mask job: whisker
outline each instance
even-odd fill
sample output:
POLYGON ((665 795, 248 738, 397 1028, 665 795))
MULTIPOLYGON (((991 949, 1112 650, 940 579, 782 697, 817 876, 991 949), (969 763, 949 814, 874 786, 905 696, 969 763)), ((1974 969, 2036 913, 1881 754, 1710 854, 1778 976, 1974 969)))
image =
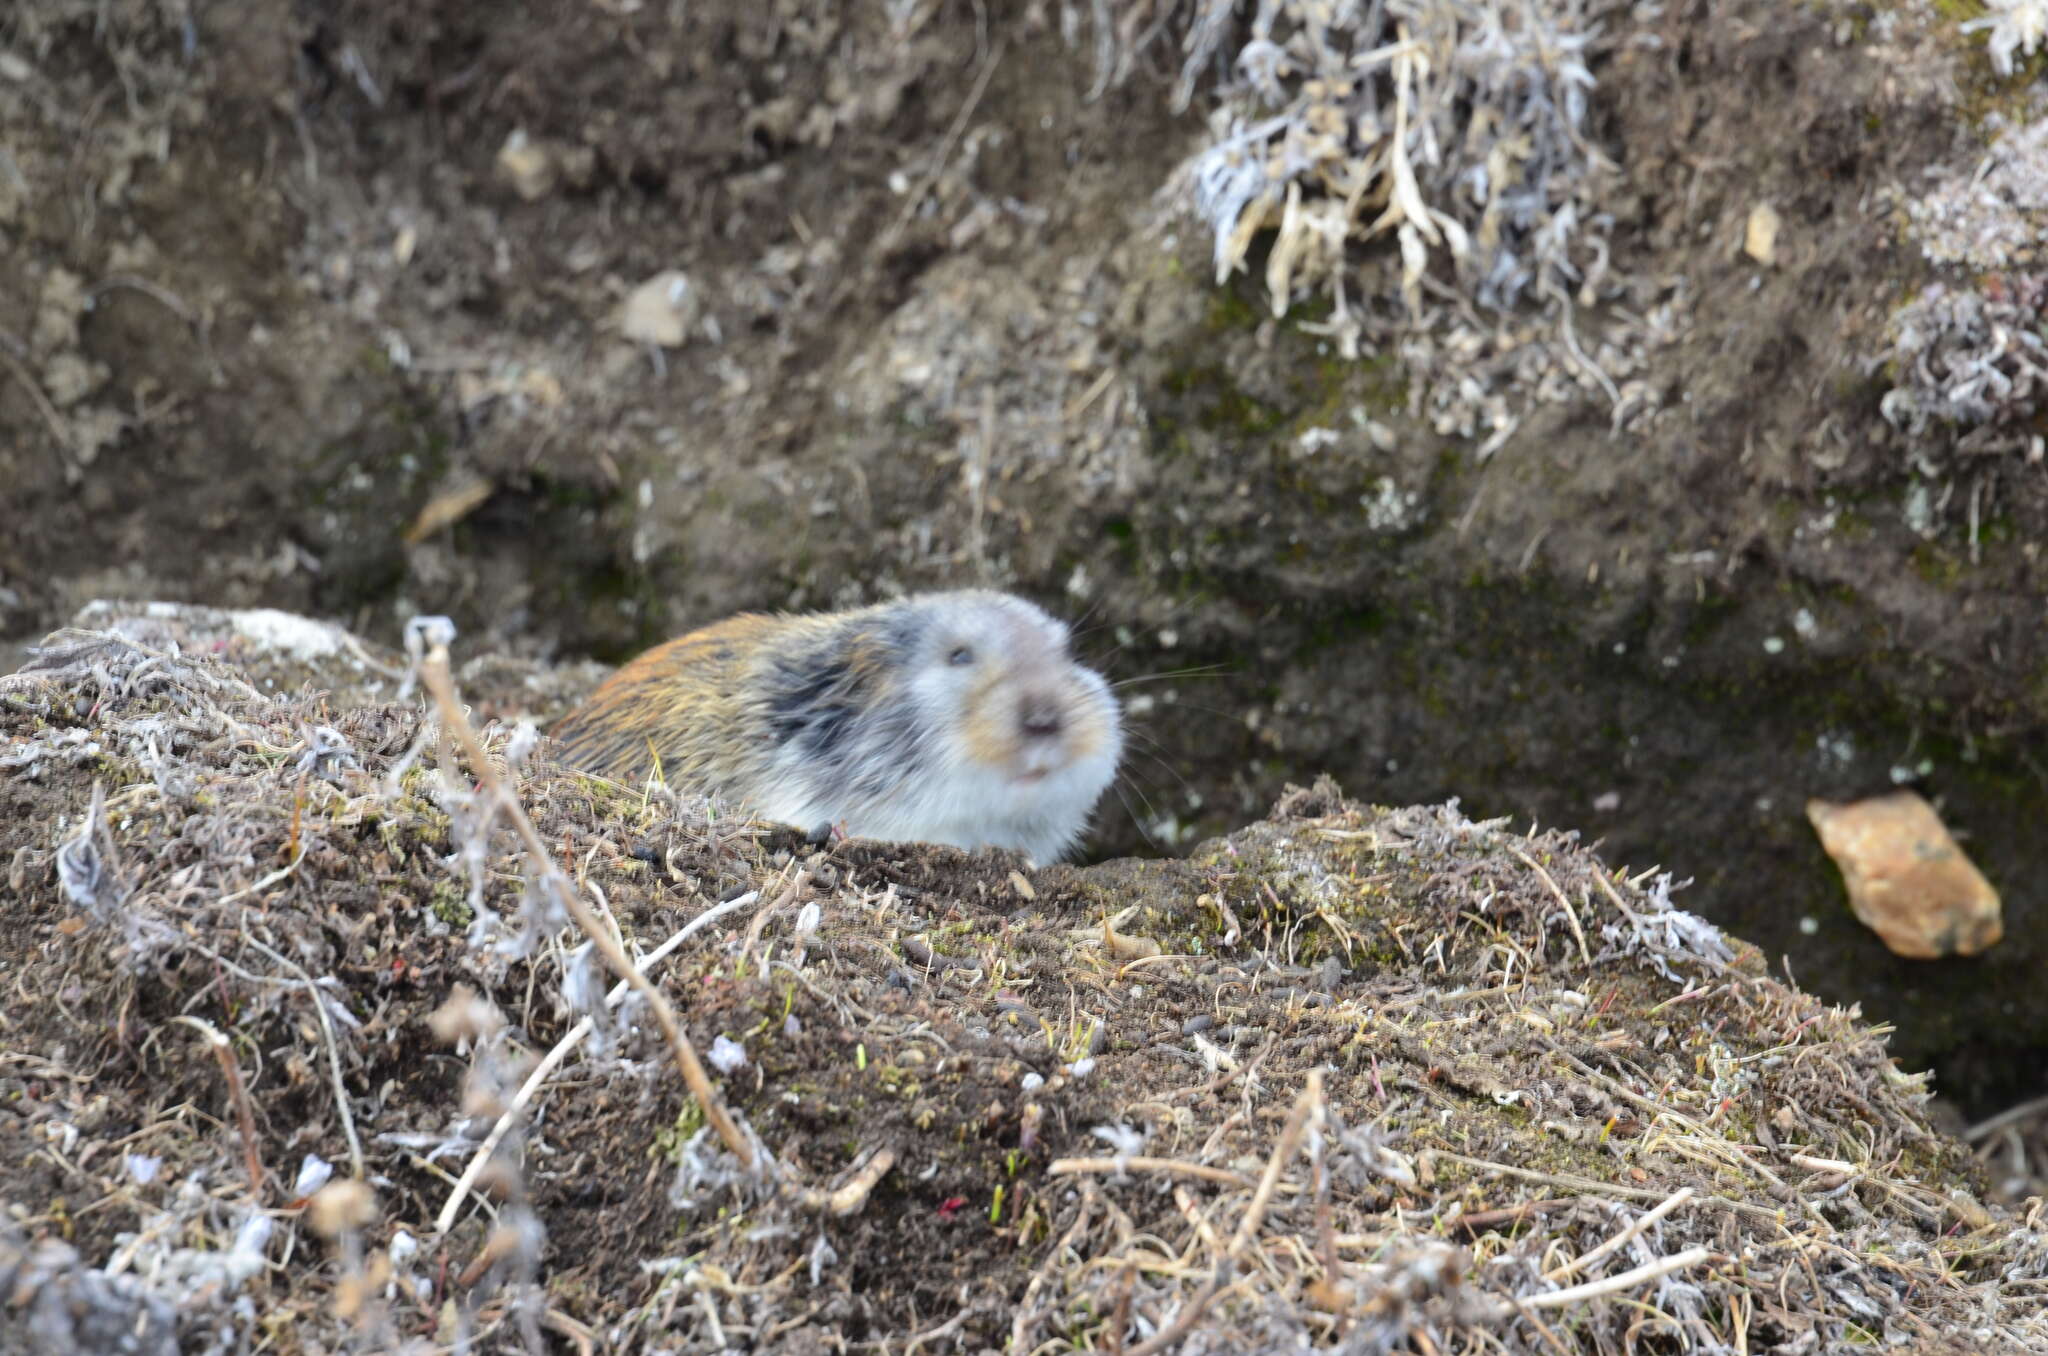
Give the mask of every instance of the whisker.
POLYGON ((1112 681, 1110 685, 1114 690, 1149 682, 1190 678, 1213 678, 1225 676, 1228 666, 1218 663, 1190 667, 1185 669, 1162 671, 1112 681))
POLYGON ((1191 796, 1198 795, 1195 789, 1179 771, 1162 754, 1140 749, 1139 754, 1155 763, 1181 784, 1181 789, 1191 796))
POLYGON ((1175 699, 1172 703, 1161 703, 1153 710, 1169 709, 1179 711, 1192 711, 1204 713, 1234 723, 1241 722, 1243 713, 1239 711, 1231 711, 1205 704, 1175 699))
MULTIPOLYGON (((1169 851, 1153 837, 1147 826, 1146 820, 1154 816, 1148 802, 1145 815, 1141 816, 1132 807, 1124 789, 1123 779, 1119 778, 1112 786, 1130 821, 1148 847, 1163 854, 1169 851)), ((1145 799, 1142 792, 1133 785, 1132 790, 1138 794, 1141 801, 1145 799)))
POLYGON ((1132 741, 1132 752, 1163 762, 1167 760, 1170 752, 1158 738, 1145 731, 1131 730, 1126 733, 1132 741))
POLYGON ((1133 724, 1125 727, 1126 737, 1158 756, 1165 757, 1175 752, 1160 735, 1143 725, 1133 724))
POLYGON ((1134 741, 1140 741, 1148 748, 1162 753, 1166 751, 1166 747, 1162 740, 1151 730, 1139 725, 1134 724, 1125 726, 1124 731, 1127 738, 1134 741))
POLYGON ((1090 622, 1103 608, 1105 601, 1101 596, 1093 600, 1079 617, 1073 619, 1069 624, 1070 635, 1077 640, 1093 631, 1099 630, 1108 625, 1107 621, 1090 626, 1090 622))

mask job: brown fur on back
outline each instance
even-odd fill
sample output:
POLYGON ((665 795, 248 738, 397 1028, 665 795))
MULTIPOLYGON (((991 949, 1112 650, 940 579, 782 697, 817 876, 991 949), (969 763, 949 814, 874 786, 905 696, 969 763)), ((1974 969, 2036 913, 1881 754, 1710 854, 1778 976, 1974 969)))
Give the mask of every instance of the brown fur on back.
POLYGON ((665 781, 713 791, 730 786, 762 751, 751 746, 758 735, 760 667, 778 634, 809 620, 743 613, 672 640, 638 656, 612 675, 550 732, 560 746, 563 764, 630 783, 645 779, 658 761, 665 781))

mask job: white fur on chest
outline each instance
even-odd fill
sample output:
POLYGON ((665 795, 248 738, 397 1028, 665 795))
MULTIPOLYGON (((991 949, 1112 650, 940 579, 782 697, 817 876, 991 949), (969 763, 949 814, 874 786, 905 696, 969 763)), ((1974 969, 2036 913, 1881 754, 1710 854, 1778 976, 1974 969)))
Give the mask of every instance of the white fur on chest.
POLYGON ((1020 852, 1036 865, 1056 860, 1078 841, 1116 768, 1114 753, 1085 759, 1034 781, 1021 781, 979 768, 948 767, 926 773, 914 772, 883 795, 830 794, 796 774, 748 799, 749 806, 767 818, 808 829, 833 823, 854 837, 936 843, 968 849, 997 847, 1020 852))

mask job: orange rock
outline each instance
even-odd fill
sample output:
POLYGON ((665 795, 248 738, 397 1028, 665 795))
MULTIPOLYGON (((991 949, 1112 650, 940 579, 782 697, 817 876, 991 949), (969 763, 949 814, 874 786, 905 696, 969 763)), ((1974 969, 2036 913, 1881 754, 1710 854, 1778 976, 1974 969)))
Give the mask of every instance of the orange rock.
POLYGON ((1842 871, 1855 915, 1896 954, 1917 959, 1978 954, 2002 937, 2000 895, 1967 858, 1929 804, 1916 793, 1904 790, 1849 804, 1811 800, 1806 808, 1823 846, 1842 871))

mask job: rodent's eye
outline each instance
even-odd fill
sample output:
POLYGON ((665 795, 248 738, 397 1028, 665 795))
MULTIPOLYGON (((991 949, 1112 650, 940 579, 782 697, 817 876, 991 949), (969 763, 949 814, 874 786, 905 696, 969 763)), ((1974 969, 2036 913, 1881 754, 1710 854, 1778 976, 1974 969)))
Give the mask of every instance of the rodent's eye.
POLYGON ((967 666, 974 662, 974 653, 970 648, 962 646, 956 648, 949 653, 948 661, 952 666, 967 666))

